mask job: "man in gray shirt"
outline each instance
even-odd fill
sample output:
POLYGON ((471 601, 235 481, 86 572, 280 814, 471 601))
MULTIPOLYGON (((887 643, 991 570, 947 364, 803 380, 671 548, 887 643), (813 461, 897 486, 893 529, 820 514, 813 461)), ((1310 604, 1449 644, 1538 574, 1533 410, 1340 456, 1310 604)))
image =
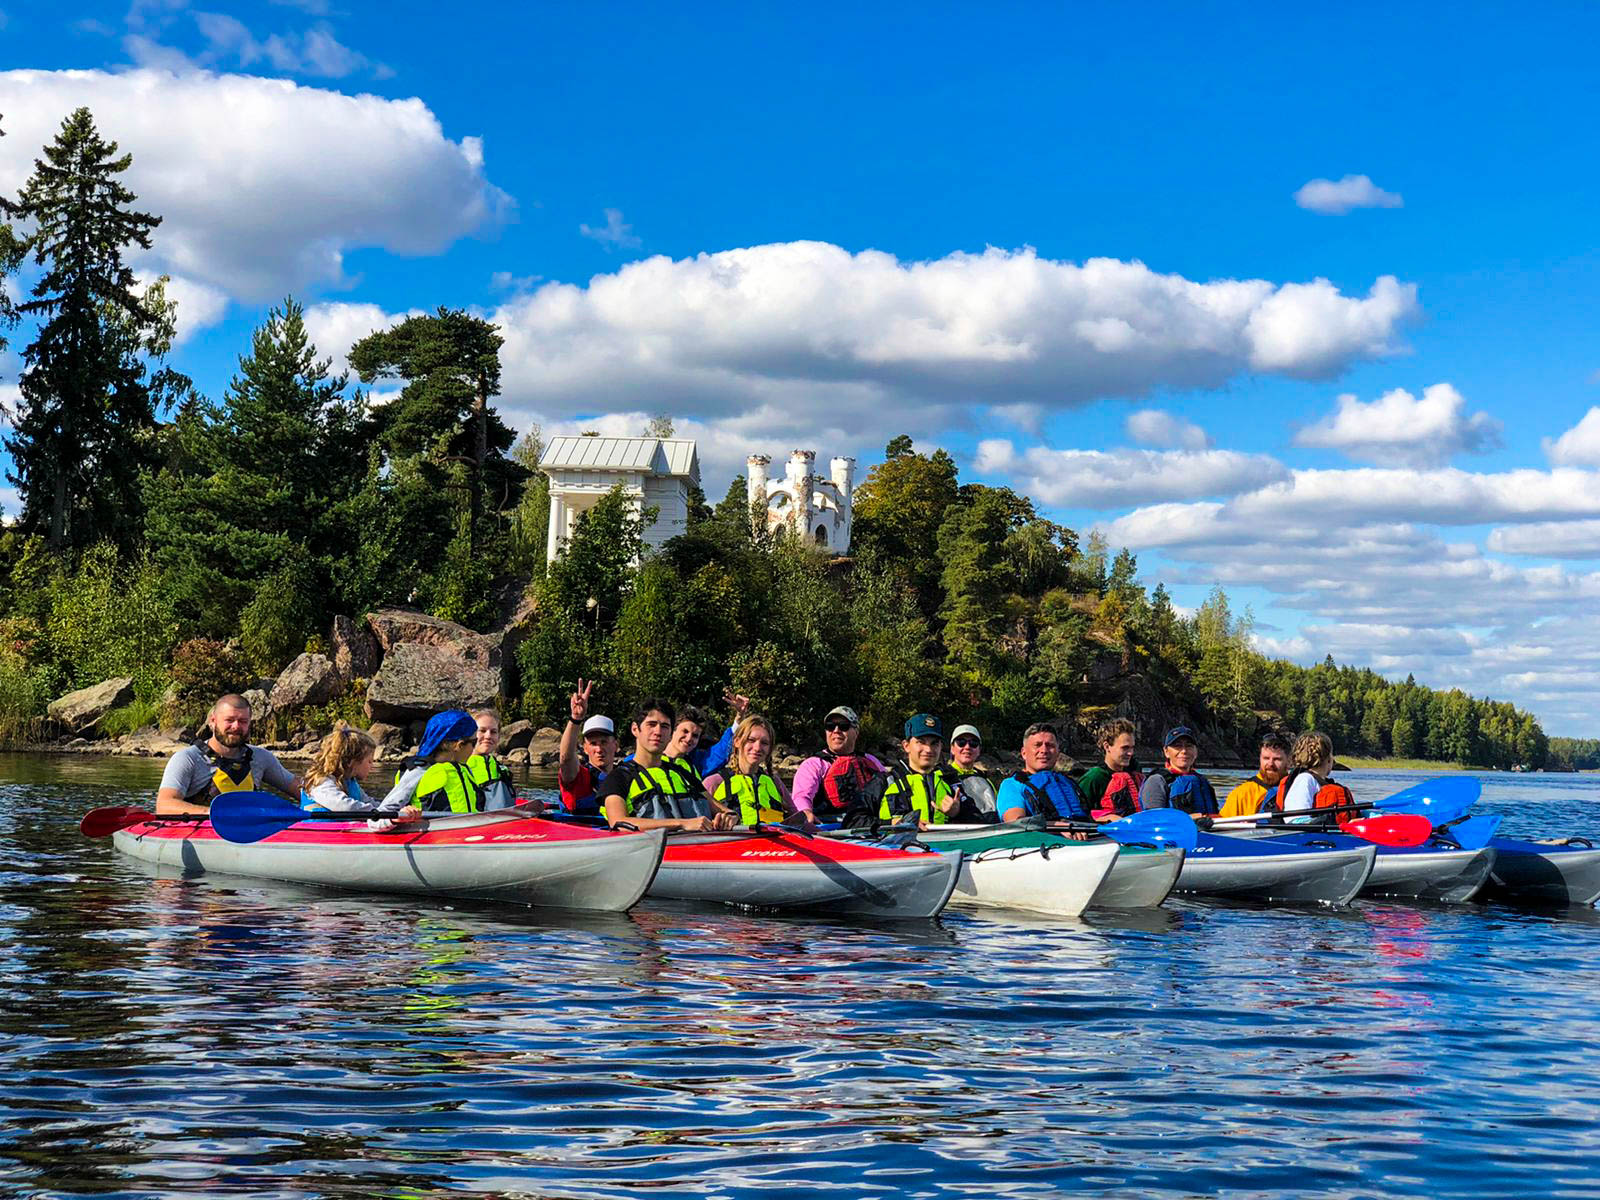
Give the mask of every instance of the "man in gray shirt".
POLYGON ((211 734, 206 741, 185 747, 167 762, 159 788, 156 811, 160 813, 206 813, 213 798, 224 792, 271 789, 298 803, 301 785, 269 751, 247 742, 251 721, 249 701, 233 693, 218 699, 206 718, 211 734))

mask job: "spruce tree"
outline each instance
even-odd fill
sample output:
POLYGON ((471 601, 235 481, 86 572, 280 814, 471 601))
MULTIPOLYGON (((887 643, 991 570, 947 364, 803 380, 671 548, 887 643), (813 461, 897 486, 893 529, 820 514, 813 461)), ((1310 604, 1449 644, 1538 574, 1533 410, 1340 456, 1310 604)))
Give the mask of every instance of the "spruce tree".
POLYGON ((140 522, 137 478, 156 453, 156 410, 188 383, 171 371, 149 372, 148 363, 165 355, 173 334, 172 313, 159 284, 140 293, 123 253, 130 248, 148 249, 160 218, 133 210, 135 195, 118 180, 132 160, 99 135, 88 108, 80 108, 68 117, 9 210, 32 227, 19 248, 42 268, 40 279, 17 311, 39 323, 33 340, 25 349, 14 430, 4 441, 14 460, 7 476, 22 496, 21 528, 44 534, 51 550, 80 547, 108 538, 126 547, 136 539, 140 522))

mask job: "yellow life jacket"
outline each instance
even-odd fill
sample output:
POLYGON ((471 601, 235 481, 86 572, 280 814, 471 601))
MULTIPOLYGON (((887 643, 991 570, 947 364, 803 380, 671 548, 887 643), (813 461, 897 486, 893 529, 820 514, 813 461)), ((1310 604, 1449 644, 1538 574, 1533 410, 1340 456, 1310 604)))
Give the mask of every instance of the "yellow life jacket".
POLYGON ((737 773, 725 776, 717 786, 714 798, 725 807, 737 811, 742 824, 779 823, 784 817, 782 797, 776 782, 768 772, 760 771, 755 776, 737 773))
POLYGON ((950 819, 937 804, 955 793, 947 775, 937 767, 926 775, 913 774, 905 766, 893 769, 880 806, 879 820, 890 821, 897 815, 915 815, 918 820, 933 824, 945 823, 950 819))
POLYGON ((482 798, 481 810, 486 811, 514 806, 517 802, 516 794, 509 778, 497 758, 492 755, 473 754, 465 764, 482 798))
MULTIPOLYGON (((469 813, 483 811, 482 795, 471 773, 464 764, 445 761, 431 764, 418 781, 412 801, 424 812, 469 813)), ((396 783, 408 768, 419 764, 405 763, 396 774, 396 783)))
POLYGON ((242 755, 232 758, 218 754, 207 740, 197 743, 198 750, 214 768, 213 774, 205 786, 184 798, 187 803, 209 805, 212 800, 220 794, 255 790, 252 768, 253 747, 246 744, 242 755))
POLYGON ((649 819, 680 819, 710 815, 710 806, 701 783, 693 770, 674 760, 664 759, 661 765, 654 767, 643 767, 635 760, 629 760, 619 764, 607 778, 620 774, 626 786, 622 796, 626 815, 649 819))

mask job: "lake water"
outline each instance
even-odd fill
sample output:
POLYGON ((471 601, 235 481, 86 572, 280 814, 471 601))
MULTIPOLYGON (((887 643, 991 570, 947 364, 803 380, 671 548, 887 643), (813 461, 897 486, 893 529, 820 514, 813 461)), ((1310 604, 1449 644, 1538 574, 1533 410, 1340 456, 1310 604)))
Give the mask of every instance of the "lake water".
MULTIPOLYGON (((960 913, 903 926, 760 917, 653 901, 615 918, 414 903, 238 880, 164 878, 77 834, 76 819, 92 806, 144 802, 154 789, 159 763, 0 757, 0 1194, 23 1196, 769 1196, 787 1190, 842 1197, 1245 1196, 1600 1196, 1600 1022, 1594 1017, 1600 918, 1593 909, 1540 912, 1362 902, 1338 912, 1177 902, 1149 912, 1065 920, 960 913)), ((1507 812, 1510 834, 1600 833, 1600 782, 1591 776, 1485 776, 1481 811, 1507 812)), ((1418 776, 1356 771, 1345 777, 1360 797, 1395 791, 1418 776)))

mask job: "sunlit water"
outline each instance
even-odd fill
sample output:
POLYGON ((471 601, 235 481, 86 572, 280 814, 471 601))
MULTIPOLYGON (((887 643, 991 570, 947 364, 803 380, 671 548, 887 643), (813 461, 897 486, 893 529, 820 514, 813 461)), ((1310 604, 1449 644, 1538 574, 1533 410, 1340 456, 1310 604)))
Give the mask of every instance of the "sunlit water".
MULTIPOLYGON (((627 916, 587 916, 347 895, 246 880, 165 878, 76 833, 83 810, 148 798, 160 764, 0 757, 0 1192, 10 1195, 741 1196, 800 1190, 844 1197, 1113 1195, 1600 1196, 1600 1023, 1595 1020, 1597 913, 1364 903, 1339 911, 1170 903, 1162 910, 1073 921, 960 913, 900 926, 758 916, 649 901, 627 916)), ((1507 812, 1509 834, 1600 833, 1600 783, 1586 776, 1486 776, 1482 810, 1507 812)), ((1413 775, 1353 772, 1357 795, 1375 796, 1416 781, 1413 775)))

